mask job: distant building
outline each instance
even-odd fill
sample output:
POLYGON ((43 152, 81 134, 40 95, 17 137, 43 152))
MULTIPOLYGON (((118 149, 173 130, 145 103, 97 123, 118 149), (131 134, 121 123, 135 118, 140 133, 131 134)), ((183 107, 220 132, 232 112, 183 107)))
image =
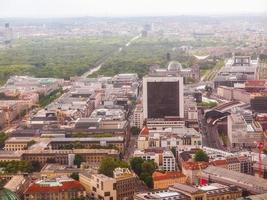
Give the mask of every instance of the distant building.
POLYGON ((263 113, 267 113, 267 95, 265 96, 256 96, 250 100, 251 108, 254 112, 263 113))
POLYGON ((196 64, 192 66, 187 68, 183 68, 181 64, 177 61, 170 61, 166 69, 157 67, 152 67, 149 74, 152 76, 175 76, 184 77, 182 78, 186 81, 185 82, 199 81, 200 77, 200 73, 199 66, 196 64))
POLYGON ((237 83, 243 83, 247 81, 248 80, 254 80, 258 79, 258 69, 259 71, 258 64, 258 60, 252 60, 250 56, 234 56, 233 58, 228 60, 224 67, 220 70, 215 79, 214 83, 216 88, 219 86, 228 86, 232 87, 237 83))

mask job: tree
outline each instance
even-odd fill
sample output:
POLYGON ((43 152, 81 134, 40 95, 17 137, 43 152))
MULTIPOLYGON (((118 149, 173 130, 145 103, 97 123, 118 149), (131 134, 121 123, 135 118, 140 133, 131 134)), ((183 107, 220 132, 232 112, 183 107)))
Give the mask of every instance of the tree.
POLYGON ((142 171, 142 165, 144 161, 141 157, 135 157, 131 159, 130 162, 131 169, 132 169, 139 177, 142 171))
POLYGON ((149 188, 153 188, 153 180, 151 175, 147 173, 144 172, 140 174, 140 179, 144 181, 144 182, 149 188))
POLYGON ((138 135, 140 132, 140 128, 133 126, 133 128, 132 126, 130 130, 132 135, 138 135))
POLYGON ((80 168, 81 163, 85 161, 84 160, 81 155, 77 154, 76 153, 74 160, 74 164, 77 165, 78 168, 80 168))
POLYGON ((70 178, 71 178, 75 180, 79 181, 79 173, 75 172, 74 171, 71 175, 70 173, 70 178))
POLYGON ((5 143, 5 141, 8 137, 9 136, 4 133, 4 132, 0 132, 0 148, 3 148, 5 143))
POLYGON ((176 159, 176 147, 172 147, 171 150, 171 151, 176 159))
POLYGON ((200 149, 200 150, 197 151, 194 156, 194 160, 197 161, 201 162, 202 161, 208 162, 209 160, 209 158, 206 152, 200 149))
POLYGON ((41 169, 41 165, 39 161, 31 161, 32 169, 33 172, 39 172, 41 169))
POLYGON ((146 160, 148 161, 144 161, 141 166, 142 170, 142 173, 146 173, 150 175, 152 175, 156 168, 156 166, 153 160, 146 160))
POLYGON ((113 173, 114 169, 119 167, 124 168, 129 168, 129 166, 127 162, 125 161, 110 157, 106 157, 108 158, 104 158, 101 162, 99 169, 99 173, 103 174, 110 177, 113 177, 113 173))
POLYGON ((156 168, 156 165, 153 160, 148 160, 146 161, 139 157, 135 157, 131 159, 130 164, 132 169, 139 177, 148 187, 152 188, 153 186, 152 174, 153 174, 156 168))
POLYGON ((35 144, 36 142, 34 140, 30 140, 32 141, 28 142, 28 146, 31 146, 35 144))

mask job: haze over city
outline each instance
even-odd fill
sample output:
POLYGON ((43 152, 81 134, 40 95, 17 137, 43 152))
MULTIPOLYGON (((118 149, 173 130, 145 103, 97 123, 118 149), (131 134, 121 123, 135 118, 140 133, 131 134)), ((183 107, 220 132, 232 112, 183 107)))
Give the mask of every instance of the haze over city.
POLYGON ((106 17, 113 16, 155 16, 178 15, 227 15, 250 14, 266 14, 267 10, 266 0, 186 0, 188 1, 180 0, 118 0, 51 0, 1 0, 0 5, 0 17, 31 17, 38 18, 43 17, 47 18, 56 17, 93 16, 102 16, 106 17))
POLYGON ((260 200, 267 200, 267 9, 266 0, 0 0, 0 200, 260 200))

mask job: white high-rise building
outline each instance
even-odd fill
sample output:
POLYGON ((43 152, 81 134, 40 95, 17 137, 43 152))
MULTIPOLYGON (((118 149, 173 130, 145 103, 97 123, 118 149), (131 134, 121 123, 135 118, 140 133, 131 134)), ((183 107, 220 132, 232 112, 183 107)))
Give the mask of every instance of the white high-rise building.
POLYGON ((141 104, 140 104, 138 105, 137 105, 133 113, 133 125, 141 129, 143 126, 143 119, 144 121, 143 114, 143 109, 141 104))

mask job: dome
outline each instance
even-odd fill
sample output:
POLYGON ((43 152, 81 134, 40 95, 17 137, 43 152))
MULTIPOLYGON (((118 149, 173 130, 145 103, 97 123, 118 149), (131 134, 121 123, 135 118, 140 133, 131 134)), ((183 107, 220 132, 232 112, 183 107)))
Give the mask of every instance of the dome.
POLYGON ((20 198, 16 195, 17 194, 7 189, 3 188, 1 189, 0 190, 0 199, 3 200, 20 200, 20 198))
POLYGON ((182 65, 177 61, 171 61, 168 66, 167 69, 169 71, 180 71, 182 69, 182 65))

